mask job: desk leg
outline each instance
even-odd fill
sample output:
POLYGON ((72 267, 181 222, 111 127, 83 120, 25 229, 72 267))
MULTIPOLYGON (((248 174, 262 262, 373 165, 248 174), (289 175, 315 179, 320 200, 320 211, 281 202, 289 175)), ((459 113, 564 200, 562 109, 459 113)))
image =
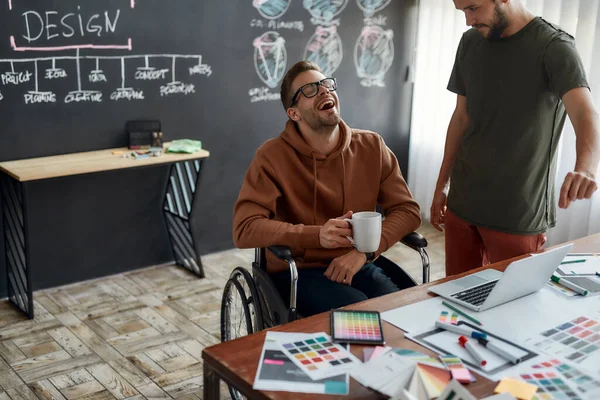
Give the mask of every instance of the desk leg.
POLYGON ((196 250, 196 245, 190 225, 190 218, 200 176, 202 160, 193 160, 173 164, 171 167, 163 205, 163 211, 174 257, 177 264, 186 268, 203 278, 204 273, 200 257, 196 250))
POLYGON ((203 388, 203 400, 220 400, 220 379, 216 373, 211 367, 204 363, 203 368, 203 375, 204 379, 203 388))
POLYGON ((20 182, 7 175, 2 175, 1 180, 3 227, 7 275, 8 298, 32 320, 34 316, 33 301, 31 282, 31 273, 29 263, 29 257, 27 209, 26 183, 20 182))

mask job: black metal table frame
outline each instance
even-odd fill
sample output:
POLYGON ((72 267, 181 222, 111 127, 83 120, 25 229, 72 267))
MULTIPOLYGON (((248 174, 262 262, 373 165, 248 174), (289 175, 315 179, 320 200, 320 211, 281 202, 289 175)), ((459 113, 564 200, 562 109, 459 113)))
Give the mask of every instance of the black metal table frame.
MULTIPOLYGON (((27 192, 29 184, 36 180, 20 182, 7 174, 3 174, 0 184, 3 213, 3 228, 4 232, 8 298, 31 319, 34 318, 33 295, 29 252, 30 252, 28 224, 27 202, 28 196, 27 192)), ((195 159, 171 163, 168 181, 166 186, 162 209, 174 259, 177 264, 186 268, 202 278, 205 276, 200 257, 196 249, 196 243, 190 224, 195 196, 199 181, 203 158, 195 159)), ((165 164, 135 167, 136 168, 158 167, 165 164)))

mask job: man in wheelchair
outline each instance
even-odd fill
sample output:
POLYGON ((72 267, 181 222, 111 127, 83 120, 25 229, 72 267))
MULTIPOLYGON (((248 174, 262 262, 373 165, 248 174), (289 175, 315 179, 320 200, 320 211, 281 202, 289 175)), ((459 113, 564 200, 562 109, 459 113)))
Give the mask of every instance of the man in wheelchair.
MULTIPOLYGON (((234 244, 240 248, 259 248, 278 245, 290 247, 298 268, 297 307, 299 313, 307 316, 400 290, 373 261, 380 254, 420 226, 420 211, 402 175, 396 158, 380 136, 374 132, 350 128, 341 118, 335 78, 325 77, 318 66, 312 62, 300 61, 286 73, 281 86, 281 100, 289 118, 281 135, 265 142, 258 150, 246 174, 234 211, 234 244), (354 249, 348 237, 352 235, 351 225, 343 218, 350 218, 353 212, 374 211, 379 204, 384 215, 380 245, 375 253, 362 253, 354 249)), ((267 270, 284 299, 290 295, 290 273, 287 263, 267 252, 267 270)))

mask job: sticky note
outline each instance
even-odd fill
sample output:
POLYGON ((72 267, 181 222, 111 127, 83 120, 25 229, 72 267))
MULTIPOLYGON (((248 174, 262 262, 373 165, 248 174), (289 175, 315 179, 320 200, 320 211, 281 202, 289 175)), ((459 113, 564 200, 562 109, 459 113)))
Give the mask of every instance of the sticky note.
POLYGON ((523 400, 530 400, 535 394, 537 390, 537 386, 532 384, 514 379, 508 378, 503 378, 494 390, 494 393, 498 393, 498 394, 507 392, 513 395, 518 399, 523 400))

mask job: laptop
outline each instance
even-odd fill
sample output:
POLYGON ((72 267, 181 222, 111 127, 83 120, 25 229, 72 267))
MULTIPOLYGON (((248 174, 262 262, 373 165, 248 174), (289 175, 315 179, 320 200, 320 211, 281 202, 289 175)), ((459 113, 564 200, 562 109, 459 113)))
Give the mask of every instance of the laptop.
POLYGON ((435 286, 430 287, 429 291, 472 310, 481 311, 497 306, 540 290, 546 284, 572 247, 572 243, 525 258, 510 263, 504 273, 493 269, 489 269, 435 286))

